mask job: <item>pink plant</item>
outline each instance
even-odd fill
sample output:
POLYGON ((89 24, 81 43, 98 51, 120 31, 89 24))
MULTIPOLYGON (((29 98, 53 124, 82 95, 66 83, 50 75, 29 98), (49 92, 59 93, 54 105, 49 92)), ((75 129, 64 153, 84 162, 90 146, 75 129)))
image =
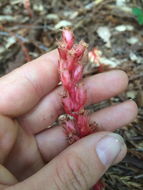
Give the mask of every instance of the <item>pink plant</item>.
POLYGON ((66 122, 64 127, 70 143, 72 143, 80 138, 81 138, 94 132, 95 131, 95 127, 91 127, 89 124, 87 115, 85 113, 84 106, 86 102, 86 92, 81 84, 79 84, 80 80, 82 79, 83 71, 83 66, 81 63, 82 58, 87 47, 86 43, 82 41, 78 44, 74 44, 74 36, 72 31, 68 29, 64 29, 62 33, 62 40, 58 42, 59 46, 58 49, 60 57, 59 64, 59 70, 61 81, 66 93, 65 97, 63 99, 63 106, 66 114, 69 116, 66 122))
POLYGON ((89 53, 88 51, 88 56, 89 62, 96 64, 97 68, 98 66, 98 71, 101 72, 105 71, 104 70, 104 66, 105 65, 101 64, 100 60, 101 56, 100 58, 101 53, 97 48, 93 48, 89 53))
MULTIPOLYGON (((80 83, 81 80, 83 75, 83 70, 82 59, 84 54, 87 47, 86 43, 82 41, 80 41, 79 45, 74 43, 75 40, 73 32, 69 29, 65 28, 67 29, 63 29, 62 34, 62 38, 58 43, 58 48, 60 60, 59 61, 59 69, 60 77, 62 84, 62 85, 65 90, 65 95, 63 98, 63 105, 67 118, 64 124, 64 126, 65 132, 68 138, 69 143, 71 144, 76 141, 83 137, 84 137, 96 131, 96 125, 94 124, 90 125, 89 120, 84 108, 87 99, 86 92, 83 87, 80 83)), ((94 186, 94 190, 101 190, 101 183, 99 183, 94 186)))

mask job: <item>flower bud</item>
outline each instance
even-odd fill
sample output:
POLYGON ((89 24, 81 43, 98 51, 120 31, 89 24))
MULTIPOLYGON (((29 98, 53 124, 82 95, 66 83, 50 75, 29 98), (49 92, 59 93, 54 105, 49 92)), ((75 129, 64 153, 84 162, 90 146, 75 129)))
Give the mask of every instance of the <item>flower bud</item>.
POLYGON ((72 84, 71 82, 71 78, 70 74, 68 70, 64 70, 62 71, 61 72, 61 80, 63 85, 66 89, 70 89, 72 84))
POLYGON ((67 50, 64 48, 60 47, 59 49, 58 47, 58 51, 61 59, 66 60, 67 56, 67 50))
POLYGON ((87 116, 83 115, 79 115, 77 123, 78 123, 79 128, 80 138, 84 137, 85 136, 86 136, 92 132, 89 126, 89 122, 87 116))
POLYGON ((74 43, 74 35, 72 31, 67 28, 68 29, 64 29, 62 33, 63 40, 64 40, 66 44, 66 47, 69 51, 71 49, 74 43))
POLYGON ((79 79, 80 81, 82 77, 83 67, 80 63, 79 66, 78 64, 74 72, 73 73, 73 77, 72 75, 73 80, 75 83, 79 82, 79 79))

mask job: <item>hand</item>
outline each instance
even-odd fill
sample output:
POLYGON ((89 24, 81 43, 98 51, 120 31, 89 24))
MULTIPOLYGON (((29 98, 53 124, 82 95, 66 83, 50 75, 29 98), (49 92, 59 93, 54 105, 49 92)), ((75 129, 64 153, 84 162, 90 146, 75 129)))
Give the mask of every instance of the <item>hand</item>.
MULTIPOLYGON (((122 138, 118 135, 116 135, 111 132, 130 122, 136 117, 137 111, 136 104, 131 100, 115 105, 111 107, 105 108, 90 115, 91 122, 97 121, 99 132, 88 136, 68 147, 68 143, 62 127, 58 126, 48 129, 48 126, 52 124, 63 111, 61 101, 62 87, 58 87, 59 78, 57 66, 58 60, 58 52, 55 50, 19 68, 0 79, 0 88, 1 90, 0 105, 0 189, 13 190, 61 190, 76 189, 80 190, 88 189, 93 186, 111 165, 117 163, 122 160, 126 153, 126 147, 122 138)), ((126 89, 128 82, 127 75, 122 71, 110 71, 92 76, 84 79, 84 86, 87 90, 88 104, 96 103, 109 98, 118 94, 126 89)))

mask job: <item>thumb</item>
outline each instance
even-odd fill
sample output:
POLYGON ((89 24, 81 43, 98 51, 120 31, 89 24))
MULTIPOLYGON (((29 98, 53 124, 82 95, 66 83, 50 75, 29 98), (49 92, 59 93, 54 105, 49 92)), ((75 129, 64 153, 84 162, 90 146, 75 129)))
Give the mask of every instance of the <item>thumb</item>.
POLYGON ((58 156, 54 159, 46 166, 36 174, 34 176, 15 186, 14 190, 22 189, 21 190, 27 189, 36 190, 66 190, 86 190, 91 188, 100 178, 111 165, 116 163, 122 160, 126 153, 126 147, 122 138, 122 137, 116 134, 107 132, 100 132, 86 137, 75 143, 69 147, 58 156))

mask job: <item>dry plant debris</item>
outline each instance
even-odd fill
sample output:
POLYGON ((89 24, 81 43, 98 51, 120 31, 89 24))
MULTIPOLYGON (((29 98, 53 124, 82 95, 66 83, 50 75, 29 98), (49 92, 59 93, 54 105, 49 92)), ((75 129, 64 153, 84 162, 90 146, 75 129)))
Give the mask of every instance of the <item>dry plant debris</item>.
MULTIPOLYGON (((139 111, 138 116, 134 122, 117 131, 119 133, 123 136, 128 146, 128 153, 125 159, 119 164, 113 167, 105 174, 104 179, 107 190, 142 190, 143 188, 143 26, 138 22, 139 18, 133 14, 132 9, 137 8, 143 10, 143 0, 82 0, 71 1, 65 0, 31 0, 29 5, 27 7, 22 0, 0 0, 0 75, 2 75, 23 64, 27 61, 35 58, 55 48, 56 46, 56 39, 60 34, 60 28, 68 26, 72 27, 77 36, 78 40, 82 39, 89 44, 89 50, 92 51, 95 47, 101 52, 102 56, 101 62, 104 66, 104 70, 115 69, 121 69, 127 72, 129 79, 129 85, 127 91, 109 100, 102 102, 97 105, 92 105, 88 107, 92 112, 102 108, 131 98, 135 100, 139 107, 139 111)), ((98 65, 91 62, 85 67, 85 75, 92 75, 99 72, 98 65)))

